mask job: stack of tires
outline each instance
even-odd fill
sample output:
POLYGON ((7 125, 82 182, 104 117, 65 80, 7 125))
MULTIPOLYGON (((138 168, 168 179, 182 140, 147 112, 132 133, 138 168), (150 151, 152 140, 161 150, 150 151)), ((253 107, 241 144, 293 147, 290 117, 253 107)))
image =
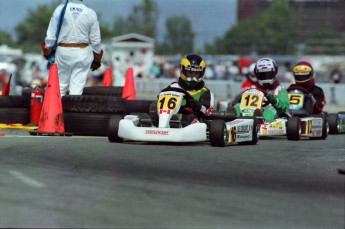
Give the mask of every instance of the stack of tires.
POLYGON ((73 133, 74 135, 91 136, 107 136, 108 123, 111 116, 117 116, 122 117, 133 112, 148 112, 149 106, 152 102, 151 100, 127 100, 122 98, 123 87, 109 86, 111 87, 95 86, 93 87, 85 87, 82 95, 67 95, 62 97, 62 102, 65 130, 65 131, 73 133))
POLYGON ((18 123, 22 124, 26 124, 30 122, 30 109, 31 89, 30 91, 26 90, 24 90, 22 96, 16 95, 0 96, 0 123, 11 124, 18 123))
MULTIPOLYGON (((70 132, 75 135, 88 136, 107 136, 108 123, 111 116, 115 115, 118 116, 123 117, 127 114, 134 113, 148 113, 149 107, 153 100, 127 100, 122 98, 123 87, 109 86, 111 87, 98 86, 93 87, 85 87, 82 95, 67 95, 61 97, 63 111, 65 132, 70 132)), ((30 115, 31 93, 32 89, 25 89, 21 96, 16 95, 0 96, 0 123, 13 124, 15 123, 26 124, 30 123, 30 115)))

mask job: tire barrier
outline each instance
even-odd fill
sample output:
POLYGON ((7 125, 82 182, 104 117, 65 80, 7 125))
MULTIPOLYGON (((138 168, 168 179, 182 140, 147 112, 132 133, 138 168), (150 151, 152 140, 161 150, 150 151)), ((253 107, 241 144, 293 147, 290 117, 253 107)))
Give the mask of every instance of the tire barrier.
MULTIPOLYGON (((112 116, 114 116, 114 114, 96 113, 75 113, 71 112, 67 113, 63 113, 65 128, 66 132, 71 132, 75 135, 90 136, 107 136, 107 131, 109 119, 112 116)), ((122 117, 124 116, 122 115, 117 115, 122 117)))
POLYGON ((76 96, 78 95, 67 95, 62 97, 62 101, 63 111, 66 112, 92 113, 103 113, 122 114, 126 113, 126 100, 122 98, 114 97, 110 96, 88 95, 76 96))
POLYGON ((30 96, 18 96, 15 95, 11 96, 0 96, 0 108, 30 108, 30 96))
POLYGON ((1 107, 0 110, 0 123, 14 124, 15 123, 26 124, 30 122, 30 109, 28 108, 5 108, 1 107))
POLYGON ((107 96, 122 97, 123 89, 125 87, 117 86, 107 86, 109 87, 101 86, 93 86, 91 87, 85 87, 83 91, 83 95, 96 95, 107 96))

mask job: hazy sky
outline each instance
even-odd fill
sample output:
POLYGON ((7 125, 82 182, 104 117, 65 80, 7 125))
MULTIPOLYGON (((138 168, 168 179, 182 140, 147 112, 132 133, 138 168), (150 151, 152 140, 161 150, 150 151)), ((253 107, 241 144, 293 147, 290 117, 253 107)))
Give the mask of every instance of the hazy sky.
MULTIPOLYGON (((237 22, 237 0, 156 0, 159 8, 159 19, 157 24, 159 39, 162 39, 165 32, 165 20, 169 17, 174 15, 178 16, 185 15, 189 17, 192 23, 193 27, 197 34, 197 41, 198 47, 203 47, 203 43, 212 41, 216 37, 223 35, 225 31, 232 27, 237 22)), ((29 9, 36 9, 37 6, 43 4, 50 4, 51 0, 0 0, 0 29, 13 34, 14 30, 14 27, 26 17, 29 9)), ((142 0, 84 0, 85 4, 94 9, 100 16, 100 22, 111 25, 117 15, 120 15, 125 18, 130 13, 133 6, 142 2, 142 0)), ((62 4, 65 0, 61 0, 62 4)))

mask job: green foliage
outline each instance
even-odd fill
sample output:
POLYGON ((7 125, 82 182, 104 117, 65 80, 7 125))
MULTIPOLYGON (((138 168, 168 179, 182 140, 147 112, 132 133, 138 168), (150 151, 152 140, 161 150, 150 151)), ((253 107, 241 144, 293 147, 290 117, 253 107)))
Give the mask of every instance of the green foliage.
POLYGON ((123 35, 129 33, 128 28, 126 24, 127 21, 123 18, 120 16, 118 17, 114 20, 114 23, 112 31, 112 35, 114 36, 118 36, 123 35))
POLYGON ((248 54, 254 52, 261 54, 290 54, 294 52, 294 42, 298 28, 298 20, 289 5, 287 0, 274 0, 271 4, 268 10, 263 13, 256 18, 240 21, 237 25, 226 32, 223 37, 215 39, 213 46, 209 44, 204 49, 214 54, 248 54))
POLYGON ((155 38, 156 36, 156 24, 158 17, 158 8, 156 4, 153 0, 143 0, 143 3, 136 6, 134 6, 132 13, 128 18, 129 23, 129 27, 133 32, 137 32, 150 37, 155 38))
MULTIPOLYGON (((213 42, 204 44, 204 52, 208 54, 233 54, 244 55, 255 53, 260 55, 267 54, 295 54, 298 42, 297 37, 297 32, 299 27, 297 15, 290 6, 288 0, 273 0, 268 9, 256 18, 247 20, 241 21, 235 26, 226 31, 223 36, 215 38, 213 42)), ((156 36, 157 35, 156 24, 159 15, 158 8, 155 0, 143 0, 138 5, 134 5, 131 12, 126 18, 120 17, 114 18, 113 26, 100 22, 102 40, 104 41, 114 36, 122 35, 133 32, 145 35, 156 39, 156 54, 166 54, 187 53, 193 51, 193 41, 194 35, 191 23, 186 16, 173 16, 167 19, 165 23, 166 27, 166 33, 163 41, 159 43, 156 36)), ((17 48, 21 48, 25 52, 41 52, 40 47, 40 43, 44 40, 51 16, 56 7, 61 3, 61 0, 53 0, 50 4, 40 5, 35 10, 30 10, 24 20, 16 26, 16 42, 13 41, 11 36, 4 31, 0 31, 0 44, 7 44, 17 48)), ((310 54, 341 54, 345 53, 345 36, 340 38, 334 32, 326 28, 321 28, 305 36, 304 52, 310 54)))
POLYGON ((167 33, 165 34, 165 38, 162 45, 158 51, 163 54, 185 53, 189 53, 193 51, 193 39, 194 35, 191 23, 189 19, 185 16, 170 16, 166 21, 166 25, 167 33))
POLYGON ((12 46, 12 39, 11 35, 1 30, 0 31, 0 45, 5 44, 9 46, 12 46))
POLYGON ((17 45, 25 51, 23 52, 30 52, 34 51, 39 52, 40 50, 40 43, 43 42, 46 35, 46 31, 48 27, 51 16, 53 14, 55 7, 53 6, 41 5, 35 10, 30 10, 24 21, 17 25, 15 29, 17 34, 17 45))

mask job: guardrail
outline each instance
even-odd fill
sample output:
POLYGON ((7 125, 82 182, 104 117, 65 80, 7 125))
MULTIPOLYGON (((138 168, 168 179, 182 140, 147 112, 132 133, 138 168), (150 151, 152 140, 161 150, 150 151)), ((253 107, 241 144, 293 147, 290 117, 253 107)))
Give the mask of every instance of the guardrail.
MULTIPOLYGON (((242 82, 229 81, 215 80, 206 80, 206 85, 209 89, 213 91, 215 95, 217 100, 229 100, 234 99, 235 96, 240 93, 240 90, 242 82)), ((156 95, 164 88, 174 81, 174 79, 145 79, 135 78, 136 90, 140 93, 144 93, 156 95)), ((338 105, 345 106, 345 84, 339 84, 319 83, 318 86, 320 86, 324 91, 326 98, 328 104, 333 104, 338 105)), ((283 87, 287 87, 290 85, 282 82, 283 87)))

